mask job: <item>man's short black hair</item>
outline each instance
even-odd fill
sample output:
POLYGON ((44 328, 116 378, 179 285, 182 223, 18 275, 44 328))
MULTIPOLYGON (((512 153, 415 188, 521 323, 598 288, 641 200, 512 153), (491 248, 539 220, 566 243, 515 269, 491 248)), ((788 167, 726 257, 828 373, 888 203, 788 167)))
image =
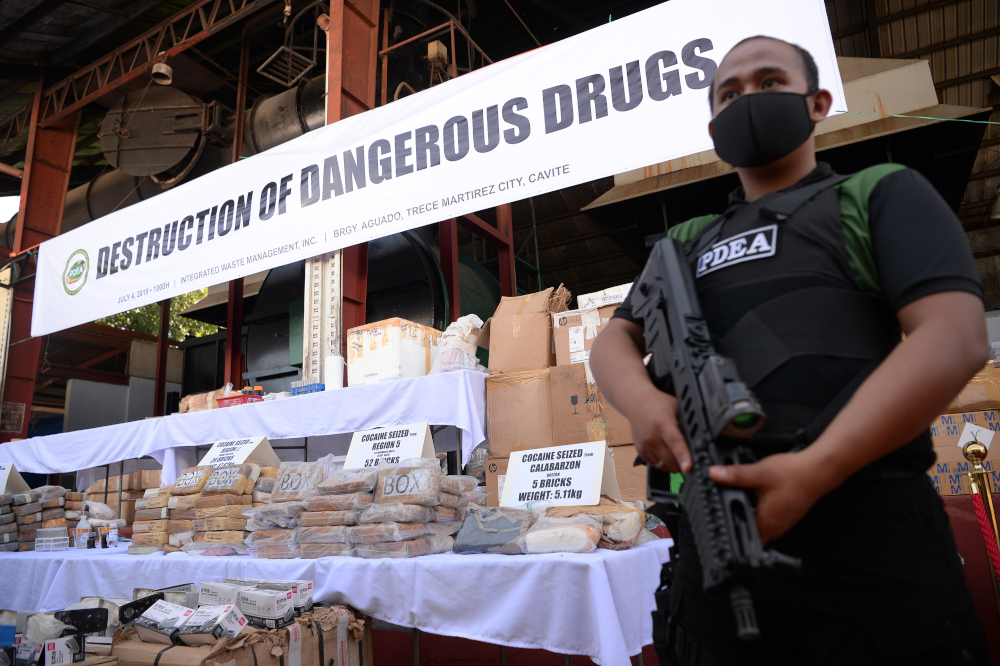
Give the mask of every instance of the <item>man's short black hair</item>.
MULTIPOLYGON (((779 38, 763 35, 757 35, 743 39, 734 46, 733 49, 747 42, 762 39, 766 39, 780 42, 792 47, 798 54, 802 60, 803 68, 807 83, 809 94, 819 90, 819 77, 818 68, 814 59, 810 52, 796 44, 788 42, 779 38)), ((714 78, 709 87, 709 98, 710 108, 714 110, 714 78)))

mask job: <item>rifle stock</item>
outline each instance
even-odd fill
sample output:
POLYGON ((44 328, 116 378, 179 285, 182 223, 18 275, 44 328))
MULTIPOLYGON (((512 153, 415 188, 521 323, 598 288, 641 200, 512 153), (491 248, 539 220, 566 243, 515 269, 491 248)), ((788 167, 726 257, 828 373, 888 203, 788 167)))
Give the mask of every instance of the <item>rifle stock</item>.
POLYGON ((755 395, 740 381, 734 361, 717 354, 700 308, 694 281, 679 240, 666 238, 657 243, 632 293, 632 314, 643 320, 646 350, 653 353, 648 368, 652 380, 659 389, 674 395, 679 403, 678 423, 691 451, 693 468, 686 476, 679 497, 669 492, 669 474, 649 466, 649 497, 657 501, 679 501, 687 515, 697 547, 705 590, 728 583, 739 638, 753 639, 759 636, 752 600, 742 581, 759 578, 764 570, 777 566, 800 567, 800 561, 762 547, 750 498, 744 489, 717 485, 708 474, 712 465, 735 465, 749 463, 747 450, 741 445, 760 430, 766 417, 755 395))

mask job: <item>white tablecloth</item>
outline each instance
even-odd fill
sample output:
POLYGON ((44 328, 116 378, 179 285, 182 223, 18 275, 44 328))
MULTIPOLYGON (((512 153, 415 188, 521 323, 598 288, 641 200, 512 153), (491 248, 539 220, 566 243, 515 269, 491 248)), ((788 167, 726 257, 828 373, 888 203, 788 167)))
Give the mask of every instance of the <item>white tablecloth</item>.
POLYGON ((122 551, 69 550, 58 553, 0 553, 0 607, 22 610, 55 611, 79 600, 82 595, 131 597, 133 587, 158 587, 234 577, 293 578, 313 579, 315 600, 350 605, 378 619, 440 635, 454 636, 514 647, 538 648, 564 654, 584 655, 605 666, 630 666, 630 658, 652 641, 651 612, 662 563, 667 562, 670 540, 660 540, 628 551, 616 552, 601 549, 586 555, 562 554, 522 556, 445 554, 400 560, 371 560, 329 557, 316 560, 270 560, 241 557, 197 557, 184 554, 129 556, 122 551))
POLYGON ((485 440, 485 374, 471 371, 459 371, 449 373, 346 388, 297 397, 133 422, 0 444, 0 462, 13 462, 19 471, 42 473, 70 472, 151 454, 164 463, 164 451, 178 447, 201 446, 223 439, 264 435, 273 440, 340 434, 379 427, 426 421, 434 425, 455 426, 462 431, 463 465, 467 463, 474 448, 485 440))

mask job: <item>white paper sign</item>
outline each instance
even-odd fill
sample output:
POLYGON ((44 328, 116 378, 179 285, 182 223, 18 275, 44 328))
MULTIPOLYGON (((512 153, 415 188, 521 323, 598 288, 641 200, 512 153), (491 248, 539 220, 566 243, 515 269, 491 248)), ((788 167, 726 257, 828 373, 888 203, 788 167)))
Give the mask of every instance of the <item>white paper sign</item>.
POLYGON ((391 234, 711 149, 707 90, 724 55, 743 38, 761 34, 789 40, 809 50, 817 62, 820 86, 833 92, 833 110, 847 110, 824 0, 769 0, 763 12, 760 3, 743 0, 671 0, 523 54, 511 57, 396 101, 318 129, 262 153, 224 167, 40 244, 31 331, 36 337, 119 312, 391 234))
POLYGON ((435 453, 429 425, 425 422, 387 427, 355 432, 345 462, 344 469, 370 468, 385 465, 396 465, 402 460, 412 458, 435 458, 435 453))
POLYGON ((958 448, 962 448, 968 443, 972 441, 977 441, 985 445, 988 451, 995 432, 989 429, 981 427, 971 423, 966 423, 964 427, 960 438, 957 444, 958 448))
POLYGON ((249 438, 222 440, 215 442, 200 462, 198 466, 205 466, 220 467, 241 464, 247 462, 263 466, 280 467, 280 461, 264 435, 254 438, 249 438))
POLYGON ((516 507, 579 505, 598 505, 602 493, 615 498, 621 498, 615 475, 613 459, 605 441, 599 441, 518 452, 512 453, 499 506, 516 507))
POLYGON ((30 488, 16 469, 13 463, 0 463, 0 494, 12 494, 28 492, 30 488))

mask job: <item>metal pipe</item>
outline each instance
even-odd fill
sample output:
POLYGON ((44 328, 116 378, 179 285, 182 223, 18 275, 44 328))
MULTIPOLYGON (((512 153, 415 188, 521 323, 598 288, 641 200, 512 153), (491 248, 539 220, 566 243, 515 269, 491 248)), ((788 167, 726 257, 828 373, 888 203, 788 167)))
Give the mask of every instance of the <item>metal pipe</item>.
POLYGON ((0 173, 2 173, 16 178, 23 179, 24 171, 20 169, 1 163, 0 164, 0 173))

